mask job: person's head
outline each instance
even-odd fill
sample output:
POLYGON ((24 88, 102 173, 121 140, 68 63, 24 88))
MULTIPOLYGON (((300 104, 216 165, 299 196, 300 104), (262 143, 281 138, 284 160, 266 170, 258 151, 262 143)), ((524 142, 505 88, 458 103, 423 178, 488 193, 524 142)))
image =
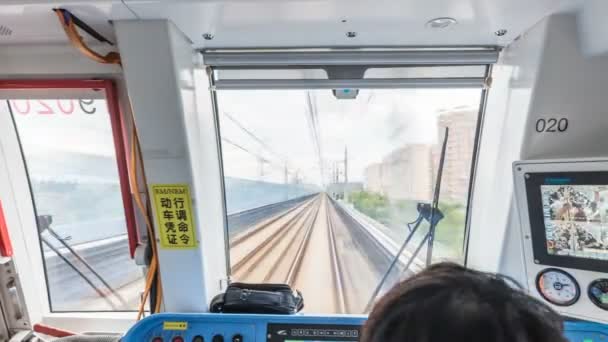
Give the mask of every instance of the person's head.
POLYGON ((515 282, 501 276, 467 269, 459 265, 448 263, 434 265, 398 284, 376 303, 363 330, 361 342, 443 342, 447 341, 468 342, 565 342, 562 332, 562 319, 557 313, 539 301, 512 287, 509 283, 515 286, 515 282))

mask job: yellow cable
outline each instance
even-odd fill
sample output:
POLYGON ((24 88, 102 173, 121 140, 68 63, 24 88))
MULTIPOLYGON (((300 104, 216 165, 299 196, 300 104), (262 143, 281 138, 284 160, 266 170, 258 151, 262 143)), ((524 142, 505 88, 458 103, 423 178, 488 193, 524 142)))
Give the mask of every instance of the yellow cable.
POLYGON ((143 296, 140 303, 138 311, 137 320, 141 319, 145 310, 145 304, 146 302, 151 289, 153 279, 157 269, 157 259, 153 258, 150 265, 146 279, 146 284, 143 296))
MULTIPOLYGON (((160 312, 162 301, 162 283, 160 275, 156 277, 157 281, 157 289, 156 304, 153 313, 157 313, 160 312)), ((143 161, 139 143, 135 126, 133 126, 134 128, 135 144, 136 151, 134 155, 139 157, 139 163, 143 166, 143 161)), ((149 228, 148 232, 150 236, 155 236, 154 232, 152 229, 152 225, 148 223, 147 227, 149 228)), ((156 244, 153 244, 153 252, 155 256, 158 255, 158 249, 156 244)), ((144 173, 142 176, 144 179, 144 183, 148 184, 147 183, 146 175, 144 173)), ((146 189, 146 195, 149 199, 149 195, 147 192, 147 187, 146 189)), ((157 273, 160 268, 161 267, 157 267, 157 273)))
MULTIPOLYGON (((144 206, 139 191, 139 183, 137 179, 137 170, 136 157, 140 151, 139 148, 139 143, 134 122, 132 122, 131 147, 131 159, 130 157, 131 167, 129 170, 129 175, 132 193, 137 206, 144 217, 147 228, 148 234, 152 247, 153 253, 151 262, 146 279, 146 283, 143 297, 139 307, 137 319, 138 320, 142 318, 145 308, 145 303, 148 297, 158 269, 157 251, 154 233, 151 223, 144 206)), ((157 287, 156 308, 150 308, 153 313, 156 313, 160 307, 159 304, 162 300, 162 290, 158 285, 157 287)), ((157 284, 160 285, 160 276, 157 276, 157 284)))
MULTIPOLYGON (((136 168, 136 162, 135 157, 140 156, 139 162, 143 164, 141 157, 141 149, 140 151, 138 136, 133 119, 132 142, 132 151, 131 162, 133 166, 133 172, 130 172, 131 179, 131 183, 134 184, 135 189, 131 189, 134 194, 134 198, 137 205, 142 212, 144 216, 147 229, 151 242, 153 253, 153 255, 157 255, 157 248, 154 237, 155 236, 150 219, 147 214, 143 201, 140 196, 136 168)), ((147 184, 147 180, 143 182, 147 184)), ((147 195, 147 188, 146 193, 147 195)))
POLYGON ((160 312, 161 308, 162 300, 162 283, 160 277, 157 277, 157 293, 156 304, 155 308, 154 313, 156 313, 160 312))
MULTIPOLYGON (((131 109, 132 128, 131 143, 131 150, 130 167, 128 171, 130 187, 133 198, 137 206, 144 218, 148 234, 152 247, 152 256, 148 272, 146 276, 145 288, 138 312, 138 321, 142 317, 145 307, 145 303, 148 297, 155 278, 156 278, 157 289, 156 302, 155 308, 150 308, 153 313, 159 312, 162 300, 162 284, 160 278, 156 240, 152 223, 140 194, 139 187, 136 158, 142 166, 143 162, 132 108, 131 109)), ((120 55, 115 52, 111 52, 104 56, 94 51, 87 46, 78 32, 72 20, 67 20, 62 10, 56 9, 55 11, 59 19, 61 25, 72 44, 82 53, 86 56, 100 63, 116 64, 121 65, 120 55)), ((141 173, 145 184, 147 184, 145 173, 141 173)), ((147 188, 145 188, 146 199, 149 199, 147 188)))
POLYGON ((74 23, 73 20, 68 20, 67 21, 62 9, 54 9, 55 12, 59 18, 61 25, 63 28, 71 43, 82 53, 88 57, 100 63, 111 64, 121 64, 120 55, 116 52, 110 52, 104 56, 96 52, 90 48, 84 43, 83 39, 78 32, 74 23))

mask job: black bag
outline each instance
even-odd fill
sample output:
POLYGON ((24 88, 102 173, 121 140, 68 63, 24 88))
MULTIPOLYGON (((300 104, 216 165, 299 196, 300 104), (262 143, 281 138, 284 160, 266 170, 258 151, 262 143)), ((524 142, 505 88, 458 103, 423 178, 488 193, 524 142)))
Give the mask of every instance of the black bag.
POLYGON ((302 294, 296 290, 294 291, 288 284, 259 284, 231 283, 225 293, 215 296, 210 305, 210 311, 216 313, 251 313, 274 314, 294 314, 300 311, 304 306, 302 294))

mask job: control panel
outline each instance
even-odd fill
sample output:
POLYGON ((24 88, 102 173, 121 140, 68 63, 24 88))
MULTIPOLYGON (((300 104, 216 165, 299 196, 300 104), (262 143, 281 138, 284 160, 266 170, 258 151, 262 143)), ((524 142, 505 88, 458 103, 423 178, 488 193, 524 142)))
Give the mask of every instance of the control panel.
POLYGON ((608 268, 608 160, 533 160, 515 162, 513 166, 516 201, 520 218, 521 235, 521 243, 524 259, 524 267, 529 293, 541 300, 563 315, 581 320, 608 323, 608 279, 605 273, 608 268))
MULTIPOLYGON (((272 315, 244 314, 174 314, 164 313, 150 316, 137 323, 123 338, 121 342, 274 342, 335 342, 360 341, 361 329, 367 317, 350 315, 346 316, 272 315)), ((565 335, 570 342, 608 342, 608 325, 581 321, 567 321, 565 325, 565 335)))
POLYGON ((566 322, 564 327, 565 329, 565 335, 570 342, 603 342, 608 340, 608 326, 604 324, 593 323, 580 321, 574 322, 566 322))
POLYGON ((338 342, 359 341, 362 326, 366 318, 365 316, 320 316, 298 315, 268 315, 246 314, 157 314, 148 317, 136 324, 123 338, 121 342, 259 342, 338 342))

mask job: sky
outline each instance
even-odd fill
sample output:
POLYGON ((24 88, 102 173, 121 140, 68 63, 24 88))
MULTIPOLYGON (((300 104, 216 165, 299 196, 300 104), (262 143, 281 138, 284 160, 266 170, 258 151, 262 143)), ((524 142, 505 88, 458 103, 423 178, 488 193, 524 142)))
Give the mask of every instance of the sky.
POLYGON ((478 108, 482 91, 478 89, 394 89, 388 90, 361 90, 356 100, 337 100, 329 90, 318 90, 310 91, 317 115, 317 132, 323 162, 321 164, 314 143, 307 103, 308 90, 258 90, 218 91, 218 104, 220 115, 220 129, 223 141, 224 172, 227 176, 284 183, 286 167, 291 180, 297 173, 305 182, 320 185, 327 181, 334 163, 340 164, 344 159, 344 149, 348 149, 349 181, 363 181, 364 169, 371 164, 379 162, 392 151, 406 144, 435 144, 437 140, 437 111, 463 106, 478 108), (325 169, 324 173, 319 172, 321 168, 325 169))
MULTIPOLYGON (((95 100, 89 105, 83 104, 86 111, 96 111, 92 114, 87 114, 80 107, 78 100, 21 100, 17 99, 9 101, 28 167, 28 172, 33 179, 44 180, 48 179, 72 181, 114 183, 118 182, 118 177, 113 138, 109 117, 105 100, 95 100)), ((0 111, 9 114, 4 100, 0 111)))
MULTIPOLYGON (((392 151, 406 144, 433 144, 437 142, 437 111, 461 106, 478 107, 481 93, 479 89, 378 89, 361 91, 355 100, 337 100, 330 90, 265 90, 217 91, 225 175, 232 177, 280 183, 298 178, 303 182, 318 185, 326 184, 335 168, 343 170, 344 153, 348 149, 348 167, 349 181, 363 181, 364 169, 371 164, 379 162, 392 151), (316 124, 313 125, 307 100, 309 95, 316 114, 316 124)), ((81 109, 77 100, 10 100, 21 141, 28 157, 41 163, 31 163, 30 167, 41 168, 40 173, 30 169, 33 177, 38 173, 55 177, 76 174, 84 178, 114 177, 115 155, 110 123, 105 100, 97 100, 85 109, 95 108, 95 114, 89 115, 81 109), (79 165, 74 164, 74 154, 88 155, 93 160, 79 160, 79 165), (104 159, 108 167, 100 167, 104 159), (87 167, 86 163, 90 163, 96 167, 87 167)))
POLYGON ((15 120, 22 142, 27 144, 32 153, 41 153, 56 150, 105 156, 115 156, 108 111, 104 100, 94 100, 94 104, 84 107, 88 110, 96 109, 94 114, 87 114, 79 108, 78 100, 10 100, 15 120))

